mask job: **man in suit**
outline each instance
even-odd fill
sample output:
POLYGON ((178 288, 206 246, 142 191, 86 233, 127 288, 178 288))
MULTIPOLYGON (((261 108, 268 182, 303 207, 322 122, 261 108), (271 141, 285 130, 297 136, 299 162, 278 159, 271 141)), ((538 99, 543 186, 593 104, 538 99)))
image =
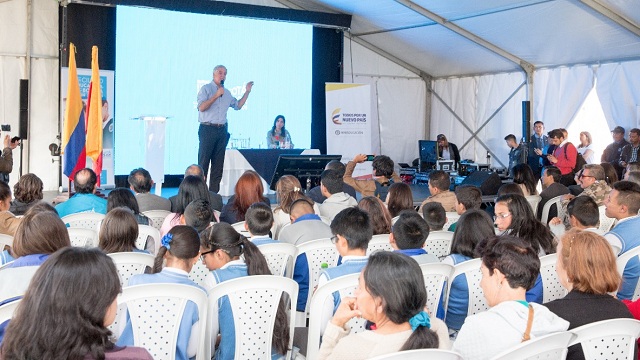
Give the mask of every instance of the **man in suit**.
MULTIPOLYGON (((190 175, 197 176, 201 178, 206 182, 206 177, 204 171, 202 167, 196 164, 191 164, 185 171, 185 177, 190 175)), ((222 197, 218 194, 210 190, 209 192, 210 198, 210 203, 213 210, 221 211, 223 206, 222 197)), ((177 205, 177 194, 169 198, 171 205, 171 211, 175 212, 177 205)))
POLYGON ((534 122, 534 132, 530 138, 527 162, 532 169, 536 182, 541 179, 541 172, 543 164, 549 144, 548 137, 544 132, 544 124, 541 120, 534 122))
POLYGON ((167 199, 157 195, 149 193, 154 183, 148 171, 143 168, 138 168, 133 170, 132 170, 128 178, 128 182, 132 191, 134 192, 141 213, 142 212, 152 210, 162 210, 171 211, 171 202, 167 199))

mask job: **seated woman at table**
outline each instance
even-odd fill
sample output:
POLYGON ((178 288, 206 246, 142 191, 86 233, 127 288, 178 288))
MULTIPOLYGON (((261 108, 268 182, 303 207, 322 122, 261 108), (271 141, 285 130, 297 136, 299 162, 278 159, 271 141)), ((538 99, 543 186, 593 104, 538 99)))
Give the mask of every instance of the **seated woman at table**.
POLYGON ((277 115, 275 119, 272 129, 267 132, 267 142, 268 148, 272 149, 281 148, 285 149, 289 149, 295 147, 291 141, 291 137, 289 133, 285 128, 285 117, 282 115, 277 115))

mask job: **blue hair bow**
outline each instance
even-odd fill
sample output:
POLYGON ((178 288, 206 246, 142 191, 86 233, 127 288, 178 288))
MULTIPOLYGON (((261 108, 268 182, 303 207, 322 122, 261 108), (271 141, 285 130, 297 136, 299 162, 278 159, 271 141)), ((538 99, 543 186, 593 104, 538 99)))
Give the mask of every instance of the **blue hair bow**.
POLYGON ((431 327, 429 315, 424 311, 422 311, 412 317, 409 321, 410 325, 411 325, 412 331, 414 331, 420 326, 424 326, 428 328, 430 328, 431 327))
POLYGON ((170 248, 170 244, 172 240, 172 234, 167 234, 163 236, 161 240, 161 245, 165 247, 168 251, 170 248))

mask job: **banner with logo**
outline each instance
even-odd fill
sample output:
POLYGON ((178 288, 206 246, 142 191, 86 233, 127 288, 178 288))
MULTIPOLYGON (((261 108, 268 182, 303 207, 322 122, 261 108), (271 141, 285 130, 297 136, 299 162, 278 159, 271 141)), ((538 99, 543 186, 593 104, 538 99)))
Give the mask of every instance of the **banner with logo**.
MULTIPOLYGON (((369 154, 372 152, 371 135, 371 105, 370 84, 338 83, 325 83, 327 123, 326 127, 327 145, 327 154, 342 155, 342 162, 346 163, 359 153, 369 154)), ((371 174, 371 162, 366 162, 357 167, 353 176, 358 176, 371 174)))

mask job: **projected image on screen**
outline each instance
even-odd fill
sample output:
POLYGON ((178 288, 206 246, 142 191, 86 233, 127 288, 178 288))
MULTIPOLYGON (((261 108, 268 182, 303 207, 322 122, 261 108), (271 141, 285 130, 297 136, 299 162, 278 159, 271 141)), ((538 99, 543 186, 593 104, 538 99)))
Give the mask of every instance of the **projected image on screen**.
POLYGON ((312 26, 310 25, 186 13, 135 7, 117 6, 115 92, 115 174, 127 174, 133 169, 144 165, 144 128, 142 122, 131 119, 146 115, 167 116, 166 131, 165 174, 182 174, 188 164, 197 163, 198 143, 198 113, 195 102, 200 87, 212 81, 213 68, 219 64, 225 65, 228 71, 224 86, 238 99, 243 95, 247 81, 255 81, 253 89, 244 107, 239 112, 230 108, 227 114, 229 131, 236 147, 267 148, 266 136, 278 114, 285 115, 286 127, 296 148, 310 147, 311 105, 312 26))

